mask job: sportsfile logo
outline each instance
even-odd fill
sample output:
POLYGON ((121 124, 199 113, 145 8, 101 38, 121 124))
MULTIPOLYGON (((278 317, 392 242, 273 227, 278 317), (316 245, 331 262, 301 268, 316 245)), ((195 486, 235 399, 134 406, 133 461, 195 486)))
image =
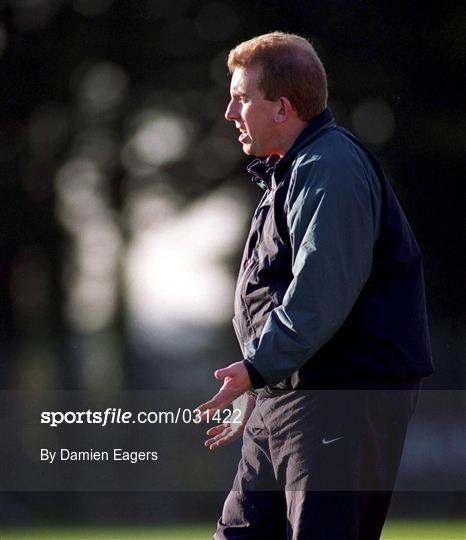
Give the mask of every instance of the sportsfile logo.
POLYGON ((51 427, 56 427, 64 423, 69 424, 97 424, 103 427, 109 424, 130 424, 133 412, 128 411, 124 411, 120 408, 108 408, 104 411, 69 411, 65 412, 59 411, 45 411, 41 412, 41 424, 47 424, 51 427))

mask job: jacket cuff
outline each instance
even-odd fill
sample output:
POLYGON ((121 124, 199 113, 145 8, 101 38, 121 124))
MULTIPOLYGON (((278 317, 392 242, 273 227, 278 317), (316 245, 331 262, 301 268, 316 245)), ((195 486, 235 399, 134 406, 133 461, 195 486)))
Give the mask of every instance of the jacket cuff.
POLYGON ((253 389, 263 388, 266 384, 266 383, 262 376, 259 372, 249 360, 245 359, 244 364, 248 372, 251 382, 253 389))

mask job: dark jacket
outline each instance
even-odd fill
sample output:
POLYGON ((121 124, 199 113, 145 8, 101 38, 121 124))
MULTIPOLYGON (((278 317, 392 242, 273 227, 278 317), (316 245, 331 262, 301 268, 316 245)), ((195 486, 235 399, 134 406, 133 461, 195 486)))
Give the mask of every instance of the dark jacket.
POLYGON ((234 327, 255 386, 295 388, 331 387, 359 381, 407 381, 428 375, 433 372, 428 331, 421 254, 408 222, 376 158, 369 153, 353 135, 336 125, 330 112, 326 110, 311 121, 282 159, 272 156, 266 160, 255 160, 248 169, 265 192, 255 212, 243 256, 236 289, 234 327))

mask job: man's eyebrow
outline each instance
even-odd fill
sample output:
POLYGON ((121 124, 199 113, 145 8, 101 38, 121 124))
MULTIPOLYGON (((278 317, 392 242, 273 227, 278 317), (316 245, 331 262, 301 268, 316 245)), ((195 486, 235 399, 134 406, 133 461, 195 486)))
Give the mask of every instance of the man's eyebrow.
POLYGON ((248 95, 240 90, 235 88, 236 89, 232 89, 231 94, 232 96, 239 97, 248 97, 248 95))

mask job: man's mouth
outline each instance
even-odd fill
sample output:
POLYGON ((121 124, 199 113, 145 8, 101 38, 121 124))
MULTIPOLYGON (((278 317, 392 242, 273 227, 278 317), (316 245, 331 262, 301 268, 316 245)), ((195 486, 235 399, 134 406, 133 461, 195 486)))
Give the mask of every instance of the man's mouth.
POLYGON ((240 134, 238 138, 239 142, 242 143, 246 141, 249 137, 248 131, 244 129, 240 129, 240 134))

